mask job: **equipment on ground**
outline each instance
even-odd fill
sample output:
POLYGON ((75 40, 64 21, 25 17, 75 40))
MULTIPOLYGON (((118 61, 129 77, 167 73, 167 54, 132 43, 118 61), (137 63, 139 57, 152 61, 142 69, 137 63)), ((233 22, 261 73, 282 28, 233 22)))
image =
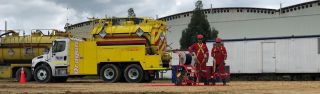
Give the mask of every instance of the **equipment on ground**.
MULTIPOLYGON (((177 86, 195 86, 204 85, 199 83, 201 82, 200 80, 202 79, 199 79, 199 72, 196 68, 196 67, 192 65, 192 61, 196 59, 195 57, 192 57, 192 55, 188 53, 184 53, 184 55, 178 55, 184 57, 178 57, 180 58, 179 61, 180 63, 177 68, 178 68, 178 72, 176 73, 177 77, 175 84, 177 86)), ((230 75, 230 73, 223 73, 223 74, 216 72, 211 72, 213 73, 209 73, 209 79, 207 80, 213 84, 207 84, 210 85, 216 85, 216 82, 223 78, 227 78, 228 79, 230 75)))

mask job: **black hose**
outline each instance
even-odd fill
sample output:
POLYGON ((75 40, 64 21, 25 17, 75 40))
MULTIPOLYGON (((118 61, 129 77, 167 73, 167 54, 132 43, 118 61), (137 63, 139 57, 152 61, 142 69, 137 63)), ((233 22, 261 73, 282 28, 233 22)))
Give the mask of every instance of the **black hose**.
POLYGON ((7 35, 11 33, 16 33, 14 31, 8 30, 10 31, 6 32, 5 33, 0 35, 0 37, 5 36, 3 35, 7 35))
POLYGON ((147 54, 152 55, 154 55, 155 54, 152 49, 150 40, 145 36, 143 34, 141 37, 145 38, 146 40, 146 46, 149 47, 145 50, 147 50, 147 54))

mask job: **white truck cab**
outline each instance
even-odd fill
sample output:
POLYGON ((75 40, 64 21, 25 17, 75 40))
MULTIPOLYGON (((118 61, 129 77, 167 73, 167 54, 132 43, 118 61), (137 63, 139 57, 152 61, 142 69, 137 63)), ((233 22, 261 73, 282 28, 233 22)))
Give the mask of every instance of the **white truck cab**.
POLYGON ((36 57, 33 59, 32 60, 32 66, 31 66, 35 80, 39 82, 49 82, 53 81, 62 82, 66 81, 68 77, 68 62, 67 62, 69 58, 68 57, 68 45, 67 45, 70 40, 67 38, 65 39, 57 39, 53 42, 53 46, 51 47, 49 52, 43 55, 36 57))

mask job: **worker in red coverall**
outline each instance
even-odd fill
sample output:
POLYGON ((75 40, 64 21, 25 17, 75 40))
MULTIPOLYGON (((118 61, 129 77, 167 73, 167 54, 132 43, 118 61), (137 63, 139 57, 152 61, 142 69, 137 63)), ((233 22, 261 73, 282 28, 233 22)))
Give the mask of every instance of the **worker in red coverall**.
POLYGON ((198 42, 193 44, 193 45, 190 46, 188 50, 189 50, 189 52, 194 56, 195 54, 197 58, 196 61, 195 65, 196 69, 197 70, 199 75, 197 79, 202 81, 206 84, 209 84, 207 79, 208 75, 208 73, 206 71, 206 63, 208 60, 208 58, 209 54, 208 49, 205 43, 203 43, 203 37, 204 39, 203 35, 199 34, 198 36, 197 34, 197 40, 198 42))
MULTIPOLYGON (((225 61, 227 57, 227 53, 226 49, 222 43, 221 44, 222 40, 220 38, 216 38, 215 42, 216 42, 213 46, 211 53, 211 55, 215 61, 214 66, 215 64, 214 68, 215 66, 214 72, 220 74, 225 74, 225 64, 224 60, 225 61)), ((226 85, 226 82, 225 77, 221 76, 223 77, 220 77, 222 80, 223 81, 223 85, 226 85)), ((215 84, 215 83, 216 82, 212 83, 215 84)))

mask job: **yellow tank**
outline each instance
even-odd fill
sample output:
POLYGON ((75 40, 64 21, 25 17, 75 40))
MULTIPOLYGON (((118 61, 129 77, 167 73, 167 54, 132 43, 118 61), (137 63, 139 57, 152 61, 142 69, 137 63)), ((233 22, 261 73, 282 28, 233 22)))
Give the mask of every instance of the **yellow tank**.
MULTIPOLYGON (((47 51, 48 51, 51 46, 53 40, 60 37, 66 37, 67 35, 66 33, 59 31, 54 30, 54 33, 53 33, 49 35, 45 35, 40 31, 32 32, 32 34, 31 35, 23 36, 19 36, 19 34, 15 32, 14 32, 10 35, 8 35, 5 37, 1 39, 0 50, 0 64, 3 63, 8 63, 22 61, 31 61, 31 59, 42 54, 47 51)), ((31 62, 27 62, 25 63, 29 63, 31 62)))

